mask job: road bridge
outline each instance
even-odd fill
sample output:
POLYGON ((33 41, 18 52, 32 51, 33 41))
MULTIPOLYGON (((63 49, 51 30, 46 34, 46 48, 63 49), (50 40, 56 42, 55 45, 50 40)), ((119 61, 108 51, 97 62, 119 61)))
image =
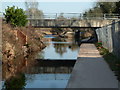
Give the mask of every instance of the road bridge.
POLYGON ((89 17, 85 17, 83 14, 75 13, 69 13, 65 14, 51 14, 53 15, 47 14, 48 15, 44 14, 45 15, 41 18, 33 18, 35 17, 28 18, 28 25, 30 25, 37 28, 46 28, 44 27, 51 28, 97 28, 102 27, 104 26, 112 23, 112 21, 119 18, 120 17, 116 15, 112 16, 114 15, 108 17, 108 15, 106 14, 102 15, 104 16, 98 17, 93 16, 89 17))

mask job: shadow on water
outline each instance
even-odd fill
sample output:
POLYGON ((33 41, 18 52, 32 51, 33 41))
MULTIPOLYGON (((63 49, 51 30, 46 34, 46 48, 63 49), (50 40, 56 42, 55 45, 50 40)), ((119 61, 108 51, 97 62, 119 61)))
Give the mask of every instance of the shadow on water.
POLYGON ((37 59, 38 63, 37 65, 43 66, 46 67, 44 66, 50 67, 54 67, 52 66, 57 67, 64 66, 69 67, 73 67, 76 61, 76 59, 66 60, 62 60, 58 59, 54 60, 56 59, 53 60, 49 59, 43 59, 45 60, 39 59, 37 59))
POLYGON ((65 60, 67 61, 63 60, 45 60, 37 59, 35 64, 33 65, 35 66, 27 67, 25 71, 24 70, 25 74, 25 75, 27 79, 26 83, 27 82, 26 88, 65 88, 67 84, 68 80, 69 79, 74 65, 76 61, 77 60, 65 60))
POLYGON ((38 59, 36 64, 33 65, 35 66, 27 67, 24 71, 25 73, 30 74, 47 74, 45 73, 54 74, 70 74, 72 71, 72 69, 76 61, 77 60, 65 60, 67 61, 61 60, 42 60, 38 59))

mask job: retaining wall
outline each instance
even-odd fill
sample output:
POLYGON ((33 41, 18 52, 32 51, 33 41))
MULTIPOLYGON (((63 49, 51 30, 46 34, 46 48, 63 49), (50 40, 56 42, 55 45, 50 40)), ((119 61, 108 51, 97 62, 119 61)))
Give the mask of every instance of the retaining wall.
POLYGON ((98 41, 101 41, 103 45, 103 47, 107 48, 110 52, 114 53, 119 59, 120 57, 119 58, 120 54, 120 21, 113 21, 112 24, 110 24, 101 28, 98 28, 96 31, 98 37, 98 41))

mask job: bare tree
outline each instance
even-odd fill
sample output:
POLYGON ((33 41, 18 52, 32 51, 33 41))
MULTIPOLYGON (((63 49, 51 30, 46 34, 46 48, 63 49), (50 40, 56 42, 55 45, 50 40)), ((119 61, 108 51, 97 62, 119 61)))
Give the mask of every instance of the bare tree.
POLYGON ((25 2, 26 10, 26 14, 28 17, 29 18, 35 18, 33 19, 39 18, 43 18, 43 12, 42 11, 38 9, 39 3, 35 0, 28 0, 26 1, 25 2))
POLYGON ((32 8, 34 8, 38 9, 38 5, 39 5, 37 1, 35 0, 26 0, 25 4, 26 8, 27 9, 32 8))

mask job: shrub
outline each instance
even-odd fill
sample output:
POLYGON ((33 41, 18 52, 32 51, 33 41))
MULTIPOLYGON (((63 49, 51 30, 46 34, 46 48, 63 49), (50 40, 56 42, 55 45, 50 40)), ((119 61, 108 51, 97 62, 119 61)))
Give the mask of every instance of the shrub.
POLYGON ((11 7, 7 6, 9 7, 6 9, 5 8, 5 13, 4 14, 6 22, 11 24, 16 27, 17 26, 25 26, 27 22, 27 16, 26 16, 24 11, 22 11, 24 10, 20 8, 19 10, 18 6, 16 9, 15 6, 11 7))

